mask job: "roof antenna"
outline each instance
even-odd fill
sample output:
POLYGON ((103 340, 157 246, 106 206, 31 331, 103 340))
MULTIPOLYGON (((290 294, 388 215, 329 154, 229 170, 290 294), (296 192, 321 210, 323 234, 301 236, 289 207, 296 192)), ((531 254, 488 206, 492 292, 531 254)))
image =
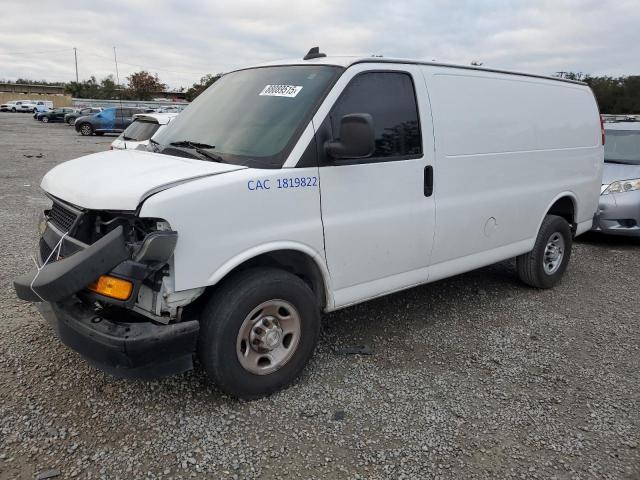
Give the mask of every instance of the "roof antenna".
POLYGON ((326 57, 326 54, 319 51, 319 47, 315 46, 317 47, 312 47, 308 52, 303 58, 303 60, 308 60, 318 58, 326 57))

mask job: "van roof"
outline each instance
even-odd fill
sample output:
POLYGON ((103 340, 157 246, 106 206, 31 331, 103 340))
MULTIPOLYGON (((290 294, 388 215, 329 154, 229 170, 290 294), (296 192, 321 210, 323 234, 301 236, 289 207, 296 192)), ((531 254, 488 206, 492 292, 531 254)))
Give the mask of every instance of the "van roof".
MULTIPOLYGON (((556 77, 490 68, 479 66, 452 64, 440 62, 377 56, 358 56, 341 55, 337 56, 330 56, 318 57, 305 60, 301 58, 280 60, 263 63, 246 68, 250 68, 272 66, 295 65, 325 65, 336 66, 347 68, 353 65, 361 63, 386 63, 409 64, 424 65, 473 70, 522 76, 545 79, 581 85, 587 85, 584 82, 556 77)), ((241 68, 237 70, 243 70, 245 68, 241 68)))

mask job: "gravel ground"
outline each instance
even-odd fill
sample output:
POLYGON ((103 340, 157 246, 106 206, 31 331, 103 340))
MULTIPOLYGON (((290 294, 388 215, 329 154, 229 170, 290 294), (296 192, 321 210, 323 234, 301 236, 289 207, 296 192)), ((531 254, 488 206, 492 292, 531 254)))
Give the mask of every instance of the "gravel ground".
POLYGON ((1 113, 0 118, 0 225, 0 468, 0 479, 31 478, 48 471, 60 478, 443 478, 640 479, 640 352, 639 241, 591 236, 578 241, 563 283, 551 291, 535 291, 519 284, 512 262, 505 262, 454 278, 410 290, 325 316, 319 350, 298 384, 265 400, 246 403, 230 399, 209 386, 200 370, 160 381, 141 382, 116 379, 91 368, 76 354, 59 343, 31 305, 16 299, 10 279, 32 267, 30 252, 36 241, 36 219, 45 202, 37 184, 45 172, 61 161, 106 149, 113 137, 81 137, 65 124, 39 124, 28 115, 1 113), (340 355, 338 347, 366 344, 374 353, 369 356, 340 355))

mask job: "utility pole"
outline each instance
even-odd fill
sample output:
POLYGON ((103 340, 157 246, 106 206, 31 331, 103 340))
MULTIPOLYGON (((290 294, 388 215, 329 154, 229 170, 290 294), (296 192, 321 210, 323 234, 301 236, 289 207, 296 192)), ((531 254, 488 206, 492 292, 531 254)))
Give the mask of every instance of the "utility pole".
POLYGON ((116 72, 116 76, 118 87, 119 85, 119 75, 118 68, 116 51, 116 47, 114 46, 113 45, 114 57, 116 72))
POLYGON ((77 56, 77 49, 76 47, 72 48, 74 49, 75 65, 76 81, 76 83, 79 83, 78 71, 77 56))

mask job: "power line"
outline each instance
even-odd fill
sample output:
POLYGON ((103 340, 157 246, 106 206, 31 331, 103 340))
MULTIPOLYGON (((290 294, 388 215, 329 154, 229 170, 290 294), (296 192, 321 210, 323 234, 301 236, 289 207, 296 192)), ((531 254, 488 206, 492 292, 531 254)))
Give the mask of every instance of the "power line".
POLYGON ((45 54, 61 52, 68 52, 73 49, 69 46, 68 48, 52 50, 38 51, 14 51, 4 52, 0 50, 0 55, 32 55, 45 54))

